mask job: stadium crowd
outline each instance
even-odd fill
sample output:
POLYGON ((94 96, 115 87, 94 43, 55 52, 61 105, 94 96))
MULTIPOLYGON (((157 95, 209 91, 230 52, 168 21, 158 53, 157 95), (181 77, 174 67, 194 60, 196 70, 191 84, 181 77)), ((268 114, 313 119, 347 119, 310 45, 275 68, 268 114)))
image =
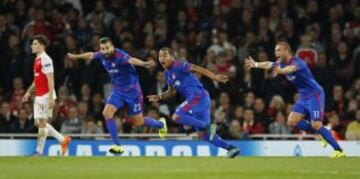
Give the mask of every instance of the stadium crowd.
MULTIPOLYGON (((228 75, 232 78, 228 84, 220 84, 205 78, 199 77, 212 97, 212 119, 219 124, 219 134, 226 139, 247 139, 250 134, 292 134, 300 132, 286 126, 286 119, 298 94, 286 79, 282 77, 273 78, 269 71, 255 70, 246 70, 243 63, 246 57, 251 56, 258 61, 274 60, 274 46, 277 41, 285 41, 289 42, 295 54, 304 59, 310 67, 314 76, 324 89, 326 94, 326 112, 324 122, 338 139, 360 139, 360 8, 358 0, 268 0, 181 0, 177 1, 163 0, 59 0, 55 1, 37 0, 0 0, 0 133, 35 133, 36 129, 33 124, 33 114, 32 103, 21 104, 21 98, 33 79, 33 56, 30 47, 32 35, 44 34, 50 39, 51 43, 47 50, 54 63, 56 88, 58 98, 51 124, 63 133, 106 133, 102 111, 111 86, 107 73, 97 61, 79 62, 69 59, 66 54, 98 50, 100 36, 109 36, 117 47, 142 60, 157 60, 156 54, 158 49, 165 46, 172 47, 178 60, 183 60, 199 65, 214 72, 228 75)), ((158 103, 149 103, 145 97, 150 94, 160 94, 167 89, 162 67, 159 65, 154 69, 137 68, 144 95, 144 113, 155 118, 163 116, 168 119, 170 133, 192 133, 193 129, 176 125, 170 117, 176 107, 182 101, 180 97, 158 103)), ((123 133, 147 133, 156 132, 146 128, 134 127, 121 110, 117 116, 118 132, 123 133)))

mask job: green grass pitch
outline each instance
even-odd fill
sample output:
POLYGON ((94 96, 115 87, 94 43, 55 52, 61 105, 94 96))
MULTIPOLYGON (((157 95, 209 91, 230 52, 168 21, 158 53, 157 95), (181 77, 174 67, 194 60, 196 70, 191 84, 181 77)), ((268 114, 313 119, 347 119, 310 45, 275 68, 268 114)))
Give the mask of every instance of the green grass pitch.
POLYGON ((0 178, 14 178, 19 179, 24 178, 28 179, 33 178, 59 178, 64 179, 83 178, 88 179, 92 178, 101 179, 115 178, 128 179, 138 178, 145 179, 170 179, 174 178, 191 179, 210 178, 233 179, 240 178, 244 179, 253 178, 285 178, 298 179, 302 178, 307 179, 316 179, 337 178, 341 179, 350 178, 355 179, 360 177, 360 158, 353 158, 333 159, 321 157, 302 157, 298 158, 280 157, 240 157, 231 160, 226 158, 216 157, 212 158, 208 157, 201 158, 189 157, 163 157, 159 158, 151 157, 67 157, 63 158, 59 157, 0 157, 0 178))

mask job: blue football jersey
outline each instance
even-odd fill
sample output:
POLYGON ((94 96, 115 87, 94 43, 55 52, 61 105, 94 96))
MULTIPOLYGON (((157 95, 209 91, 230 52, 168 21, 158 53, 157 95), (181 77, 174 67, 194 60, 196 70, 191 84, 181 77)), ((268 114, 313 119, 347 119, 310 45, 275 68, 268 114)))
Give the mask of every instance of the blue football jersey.
POLYGON ((111 79, 111 83, 115 86, 125 90, 127 88, 132 88, 134 84, 138 84, 138 75, 134 66, 128 63, 128 62, 131 57, 129 54, 122 50, 116 48, 114 54, 110 57, 106 57, 102 54, 99 52, 95 52, 94 55, 94 59, 95 59, 99 60, 104 67, 105 69, 108 73, 111 79))
POLYGON ((290 65, 295 65, 297 69, 294 73, 287 74, 285 76, 297 89, 297 90, 301 97, 306 97, 323 90, 321 86, 317 83, 312 74, 310 70, 306 64, 304 60, 303 60, 298 57, 293 57, 289 63, 284 63, 280 61, 275 62, 273 66, 274 67, 279 66, 277 67, 283 68, 290 65))
POLYGON ((190 70, 191 64, 184 62, 176 60, 172 64, 171 68, 166 71, 165 70, 165 74, 166 80, 168 85, 176 89, 184 98, 189 99, 193 97, 195 95, 201 95, 205 93, 206 93, 206 91, 203 86, 199 80, 190 70))

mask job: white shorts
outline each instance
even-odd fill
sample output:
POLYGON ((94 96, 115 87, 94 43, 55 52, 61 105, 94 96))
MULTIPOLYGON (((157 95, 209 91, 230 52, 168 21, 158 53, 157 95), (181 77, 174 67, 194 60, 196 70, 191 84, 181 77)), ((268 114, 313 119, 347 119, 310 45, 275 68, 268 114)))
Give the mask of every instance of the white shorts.
POLYGON ((46 94, 42 96, 35 96, 34 103, 34 117, 35 121, 39 120, 40 119, 47 120, 53 116, 53 109, 50 109, 49 104, 49 96, 50 95, 46 94))

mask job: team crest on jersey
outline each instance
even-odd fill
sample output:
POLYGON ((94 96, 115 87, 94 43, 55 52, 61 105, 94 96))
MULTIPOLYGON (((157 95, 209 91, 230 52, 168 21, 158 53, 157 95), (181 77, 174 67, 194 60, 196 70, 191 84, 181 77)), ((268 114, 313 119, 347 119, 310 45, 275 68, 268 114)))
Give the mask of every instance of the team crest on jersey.
POLYGON ((176 74, 174 73, 172 73, 172 78, 175 79, 176 78, 176 74))
POLYGON ((291 81, 295 80, 297 78, 293 75, 286 75, 286 78, 291 81))
POLYGON ((181 84, 182 83, 178 80, 176 80, 175 83, 176 86, 180 86, 181 84))
POLYGON ((112 63, 112 67, 115 67, 117 65, 114 63, 112 63))

